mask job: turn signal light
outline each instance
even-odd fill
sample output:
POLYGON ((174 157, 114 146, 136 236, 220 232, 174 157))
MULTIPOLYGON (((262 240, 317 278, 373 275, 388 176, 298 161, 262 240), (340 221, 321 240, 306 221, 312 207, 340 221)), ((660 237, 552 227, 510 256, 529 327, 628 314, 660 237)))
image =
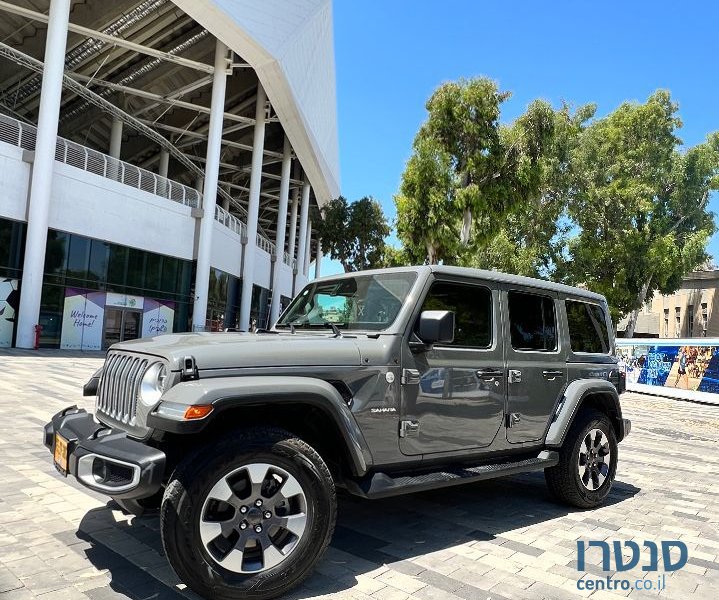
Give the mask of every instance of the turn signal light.
POLYGON ((213 405, 192 405, 187 408, 184 414, 184 420, 191 420, 200 419, 205 417, 211 413, 213 409, 213 405))

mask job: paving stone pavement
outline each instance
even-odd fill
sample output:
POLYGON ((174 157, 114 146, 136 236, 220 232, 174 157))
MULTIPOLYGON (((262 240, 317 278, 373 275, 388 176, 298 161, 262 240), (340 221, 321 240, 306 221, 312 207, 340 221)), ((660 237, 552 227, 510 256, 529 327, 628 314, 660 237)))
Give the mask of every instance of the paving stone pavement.
MULTIPOLYGON (((575 511, 554 503, 548 496, 541 473, 372 502, 342 497, 338 527, 331 547, 305 586, 288 596, 293 600, 315 597, 391 600, 456 598, 470 600, 593 598, 597 600, 631 598, 719 598, 719 489, 716 484, 719 467, 719 408, 628 393, 623 396, 624 413, 633 421, 633 433, 621 445, 617 480, 606 506, 590 511, 575 511), (577 571, 577 540, 611 542, 681 540, 688 546, 688 562, 682 569, 666 573, 666 589, 660 591, 578 591, 577 580, 602 579, 615 573, 601 570, 601 554, 595 548, 587 551, 586 571, 577 571)), ((164 559, 157 516, 134 518, 121 513, 110 501, 58 476, 41 441, 41 428, 55 412, 72 403, 91 409, 91 402, 81 396, 80 387, 102 363, 101 355, 9 350, 0 353, 0 600, 121 600, 198 600, 177 578, 164 559)), ((643 571, 644 558, 636 568, 614 575, 632 580, 656 578, 657 573, 643 571)))

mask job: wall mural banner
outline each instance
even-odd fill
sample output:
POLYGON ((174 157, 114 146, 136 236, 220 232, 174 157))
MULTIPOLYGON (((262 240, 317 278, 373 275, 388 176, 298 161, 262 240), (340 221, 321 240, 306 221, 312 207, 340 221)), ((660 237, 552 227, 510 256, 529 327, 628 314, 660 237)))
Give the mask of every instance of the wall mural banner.
POLYGON ((144 298, 144 312, 142 322, 142 337, 154 336, 172 332, 174 323, 175 302, 158 301, 144 298))
POLYGON ((657 345, 621 343, 617 342, 617 354, 620 359, 620 365, 626 372, 628 386, 635 384, 714 394, 719 394, 719 341, 716 345, 700 344, 696 345, 666 342, 657 345))
POLYGON ((0 279, 0 348, 7 348, 11 347, 16 313, 19 306, 19 294, 18 289, 19 285, 17 279, 0 279))
POLYGON ((66 288, 60 348, 79 350, 101 350, 103 329, 105 300, 106 294, 102 292, 89 292, 72 288, 66 288))

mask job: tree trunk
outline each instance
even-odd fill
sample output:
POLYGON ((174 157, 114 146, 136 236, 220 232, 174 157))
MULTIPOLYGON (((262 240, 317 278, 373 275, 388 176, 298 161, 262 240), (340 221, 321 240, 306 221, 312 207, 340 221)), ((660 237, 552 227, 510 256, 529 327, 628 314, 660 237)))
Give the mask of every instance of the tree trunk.
POLYGON ((434 246, 431 242, 427 241, 426 244, 427 255, 428 263, 431 265, 437 264, 437 259, 436 250, 434 246))
POLYGON ((630 313, 627 325, 624 334, 624 338, 632 338, 635 330, 639 312, 644 304, 645 303, 650 284, 650 280, 648 280, 642 287, 637 297, 637 302, 638 308, 635 309, 630 313))
POLYGON ((472 216, 471 209, 468 207, 464 209, 463 217, 463 221, 461 233, 461 242, 463 245, 467 245, 470 239, 471 233, 472 220, 472 216))

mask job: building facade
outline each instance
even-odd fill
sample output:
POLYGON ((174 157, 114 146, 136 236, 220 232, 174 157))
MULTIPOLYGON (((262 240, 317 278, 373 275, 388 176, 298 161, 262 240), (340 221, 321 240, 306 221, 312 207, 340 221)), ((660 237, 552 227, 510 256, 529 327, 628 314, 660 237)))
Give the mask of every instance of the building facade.
POLYGON ((321 207, 339 193, 335 83, 331 0, 121 0, 109 3, 98 0, 17 0, 0 5, 0 184, 0 346, 33 347, 38 333, 41 346, 97 350, 124 339, 175 331, 239 329, 270 326, 288 300, 320 269, 321 251, 311 224, 321 217, 321 207))
MULTIPOLYGON (((634 337, 683 338, 719 337, 719 311, 716 307, 719 303, 719 270, 694 271, 683 279, 681 287, 673 294, 667 295, 655 294, 640 311, 635 329, 634 337)), ((626 318, 618 325, 618 333, 621 337, 626 325, 626 318)))

